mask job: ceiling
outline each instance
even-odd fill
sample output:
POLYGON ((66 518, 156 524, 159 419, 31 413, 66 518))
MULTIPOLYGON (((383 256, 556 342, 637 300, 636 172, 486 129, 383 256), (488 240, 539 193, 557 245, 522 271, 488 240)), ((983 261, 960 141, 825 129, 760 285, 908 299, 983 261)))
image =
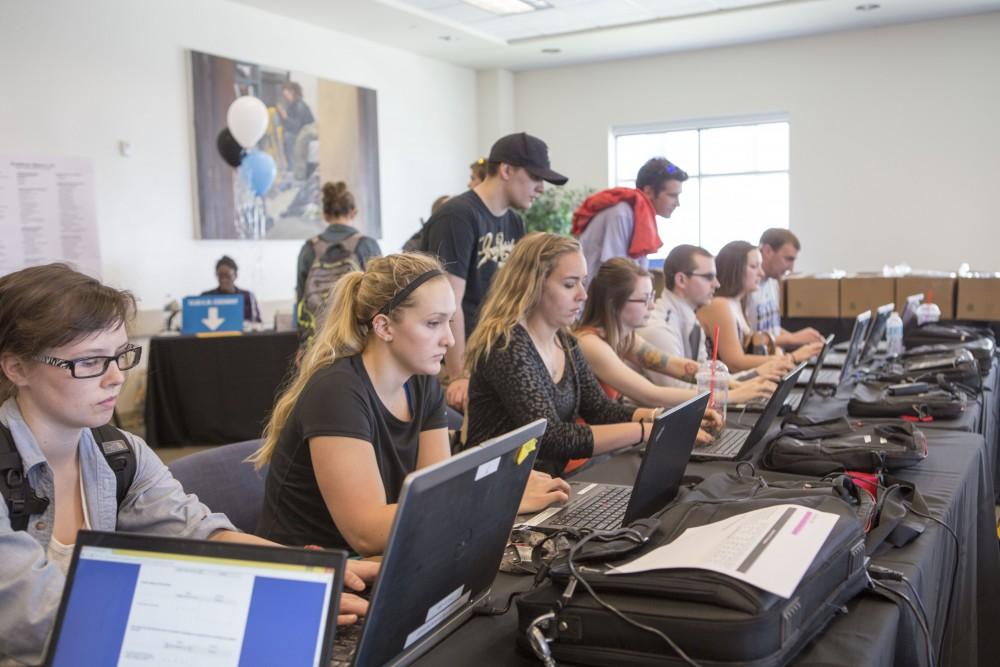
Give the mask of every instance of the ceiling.
POLYGON ((552 8, 504 16, 490 13, 459 0, 233 0, 249 6, 400 49, 476 69, 503 68, 516 71, 762 41, 772 39, 911 22, 1000 10, 1000 0, 877 0, 873 4, 859 0, 547 0, 552 8), (858 5, 879 4, 877 9, 859 12, 858 5))

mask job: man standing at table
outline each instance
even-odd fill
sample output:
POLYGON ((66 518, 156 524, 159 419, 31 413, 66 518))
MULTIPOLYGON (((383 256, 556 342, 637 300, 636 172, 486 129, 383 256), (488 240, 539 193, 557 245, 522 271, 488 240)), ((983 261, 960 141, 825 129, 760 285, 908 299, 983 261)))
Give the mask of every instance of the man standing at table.
POLYGON ((547 145, 540 139, 522 132, 501 137, 493 146, 486 161, 486 179, 473 188, 448 200, 428 220, 421 250, 435 254, 441 259, 460 307, 455 314, 452 326, 455 342, 445 356, 446 401, 452 407, 463 412, 469 387, 464 368, 465 342, 477 324, 479 307, 488 290, 494 274, 511 252, 515 242, 525 235, 524 220, 511 208, 528 209, 544 189, 544 182, 562 186, 569 179, 551 169, 547 145))
POLYGON ((770 334, 777 346, 786 349, 793 349, 813 342, 823 342, 824 338, 815 328, 808 327, 793 333, 789 332, 781 327, 779 291, 781 278, 794 269, 794 264, 801 249, 801 245, 797 237, 789 230, 780 228, 769 228, 762 234, 759 245, 762 257, 762 270, 764 274, 757 290, 750 294, 747 305, 747 315, 749 323, 754 331, 770 334))
POLYGON ((683 182, 688 179, 688 174, 663 157, 648 160, 640 169, 636 177, 635 188, 619 187, 604 190, 588 197, 574 213, 572 233, 578 237, 587 263, 588 275, 594 276, 603 262, 615 257, 629 257, 647 269, 647 255, 663 246, 657 228, 656 216, 668 218, 679 205, 683 182))

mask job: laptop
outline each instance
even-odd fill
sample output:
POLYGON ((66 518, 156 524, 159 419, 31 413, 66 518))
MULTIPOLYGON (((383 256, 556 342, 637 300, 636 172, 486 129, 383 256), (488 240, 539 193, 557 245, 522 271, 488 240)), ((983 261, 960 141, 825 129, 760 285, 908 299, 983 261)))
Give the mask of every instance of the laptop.
POLYGON ((316 551, 122 533, 79 531, 45 664, 51 667, 98 665, 277 664, 291 666, 326 667, 330 658, 346 560, 345 551, 316 551))
MULTIPOLYGON (((804 389, 793 388, 784 404, 795 414, 799 414, 802 408, 812 394, 816 383, 815 380, 816 374, 811 373, 804 389)), ((743 410, 747 412, 761 412, 766 408, 767 401, 760 399, 744 404, 738 404, 730 403, 728 407, 732 410, 743 410)), ((816 358, 815 367, 821 368, 826 355, 831 348, 835 334, 831 334, 824 339, 824 344, 816 358)))
POLYGON ((634 486, 598 483, 570 482, 571 498, 567 506, 549 508, 527 519, 523 524, 544 532, 553 532, 563 529, 576 529, 613 530, 629 524, 638 518, 647 518, 670 503, 677 495, 710 396, 709 392, 704 392, 656 417, 635 482, 634 486))
POLYGON ((924 297, 924 293, 918 293, 907 297, 901 317, 904 333, 916 326, 917 318, 917 310, 923 301, 924 297))
POLYGON ((690 460, 742 460, 748 457, 763 439, 806 365, 806 362, 802 362, 785 376, 770 398, 763 412, 757 419, 752 428, 733 427, 727 426, 711 445, 697 448, 690 460))
POLYGON ((537 440, 544 433, 546 420, 540 419, 410 475, 405 479, 379 574, 371 593, 368 614, 350 647, 338 638, 333 665, 349 664, 359 667, 410 664, 460 626, 490 594, 537 451, 537 440))
MULTIPOLYGON (((804 385, 811 381, 811 376, 818 373, 818 377, 815 382, 816 386, 837 387, 851 375, 858 361, 871 319, 871 311, 864 311, 856 317, 855 322, 842 367, 838 369, 815 367, 804 373, 799 377, 798 382, 804 385)), ((825 363, 830 364, 828 354, 825 363)))
POLYGON ((871 362, 879 348, 880 343, 883 343, 887 321, 891 314, 895 309, 895 303, 888 303, 879 307, 870 327, 866 339, 865 343, 857 363, 858 366, 865 365, 871 362))

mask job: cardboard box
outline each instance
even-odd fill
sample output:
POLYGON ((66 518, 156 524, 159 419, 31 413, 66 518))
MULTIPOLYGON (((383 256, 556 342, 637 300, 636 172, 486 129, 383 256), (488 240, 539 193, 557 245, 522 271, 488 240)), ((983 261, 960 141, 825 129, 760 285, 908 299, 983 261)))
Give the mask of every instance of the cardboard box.
POLYGON ((950 320, 955 318, 955 293, 957 281, 954 275, 940 274, 910 274, 906 276, 896 278, 895 300, 897 312, 902 313, 908 296, 920 293, 925 294, 925 301, 931 300, 939 306, 942 320, 950 320))
POLYGON ((784 299, 785 306, 784 315, 791 318, 796 317, 826 317, 835 318, 840 317, 840 280, 832 275, 816 274, 814 275, 792 275, 785 278, 784 299))
POLYGON ((840 318, 853 318, 863 311, 870 310, 874 314, 878 307, 890 302, 895 304, 895 277, 886 277, 880 274, 868 274, 860 273, 842 278, 840 282, 840 318))
POLYGON ((1000 321, 1000 274, 990 274, 982 277, 962 277, 958 279, 957 302, 955 317, 960 320, 977 320, 1000 321))

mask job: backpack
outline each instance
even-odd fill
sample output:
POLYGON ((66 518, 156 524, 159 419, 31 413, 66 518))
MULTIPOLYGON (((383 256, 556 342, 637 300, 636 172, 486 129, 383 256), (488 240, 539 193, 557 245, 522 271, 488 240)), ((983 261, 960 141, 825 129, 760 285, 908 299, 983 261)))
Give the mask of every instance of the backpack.
POLYGON ((357 232, 339 242, 332 243, 322 240, 318 235, 309 240, 314 250, 314 259, 307 273, 302 299, 297 305, 297 320, 302 347, 309 344, 322 323, 328 299, 337 281, 345 275, 353 271, 361 270, 361 265, 356 255, 356 248, 364 236, 357 232))
MULTIPOLYGON (((48 498, 38 496, 28 482, 23 469, 23 464, 9 429, 0 424, 0 491, 6 502, 12 530, 22 531, 27 529, 30 516, 40 514, 46 510, 50 502, 48 498)), ((126 436, 111 424, 90 429, 116 479, 116 494, 117 504, 120 508, 134 479, 137 465, 134 452, 126 436)))

